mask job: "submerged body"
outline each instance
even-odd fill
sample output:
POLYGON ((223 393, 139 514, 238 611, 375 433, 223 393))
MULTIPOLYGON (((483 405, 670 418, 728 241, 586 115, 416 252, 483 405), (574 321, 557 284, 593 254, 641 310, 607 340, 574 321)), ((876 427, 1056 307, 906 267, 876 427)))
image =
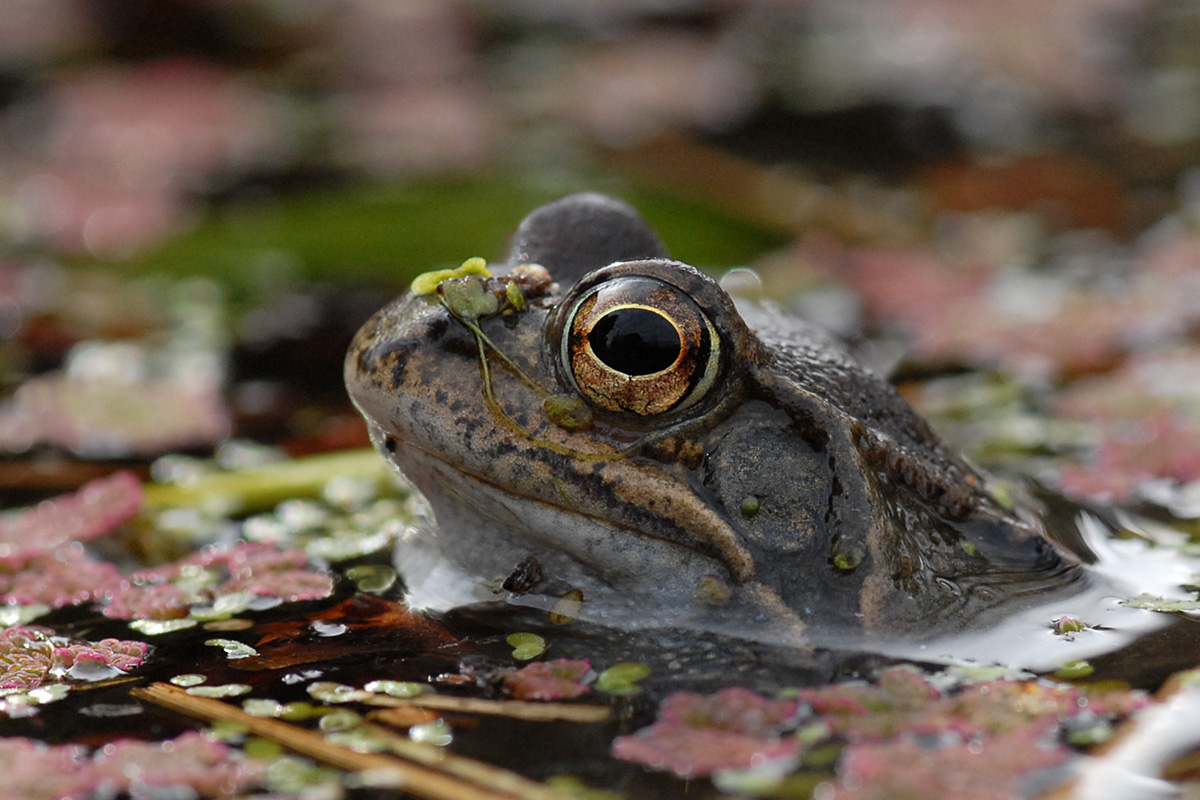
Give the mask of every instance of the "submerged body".
POLYGON ((891 386, 859 365, 832 338, 774 309, 734 302, 714 281, 687 265, 672 261, 645 222, 628 205, 597 195, 576 195, 545 206, 523 221, 497 278, 450 278, 425 294, 408 293, 380 311, 360 330, 346 358, 345 381, 380 450, 427 496, 437 518, 437 529, 403 543, 397 561, 416 603, 442 608, 490 599, 561 610, 567 597, 571 615, 634 627, 681 627, 814 644, 871 637, 912 641, 972 626, 1050 595, 1076 593, 1088 580, 1076 558, 1048 541, 1035 513, 1005 507, 988 493, 986 479, 949 450, 891 386))

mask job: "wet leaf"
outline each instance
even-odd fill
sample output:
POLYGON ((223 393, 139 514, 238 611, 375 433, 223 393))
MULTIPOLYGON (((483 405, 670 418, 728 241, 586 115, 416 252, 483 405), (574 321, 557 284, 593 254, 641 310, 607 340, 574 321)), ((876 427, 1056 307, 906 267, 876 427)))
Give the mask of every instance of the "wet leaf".
POLYGON ((346 655, 360 656, 368 652, 384 652, 394 654, 402 652, 435 652, 448 659, 455 658, 456 640, 432 618, 411 611, 398 602, 366 594, 358 594, 339 603, 304 615, 256 626, 255 630, 259 637, 255 644, 260 656, 238 661, 238 669, 253 670, 279 669, 291 666, 318 662, 346 655), (346 626, 347 632, 340 636, 321 639, 319 643, 311 642, 308 634, 316 622, 346 626))

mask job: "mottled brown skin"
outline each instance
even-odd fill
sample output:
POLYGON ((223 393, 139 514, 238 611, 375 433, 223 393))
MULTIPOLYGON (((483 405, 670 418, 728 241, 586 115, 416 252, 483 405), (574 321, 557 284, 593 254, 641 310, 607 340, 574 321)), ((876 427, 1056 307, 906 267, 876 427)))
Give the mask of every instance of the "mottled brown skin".
POLYGON ((376 314, 359 332, 346 358, 345 382, 381 450, 426 494, 436 514, 437 531, 404 544, 397 562, 418 601, 437 607, 497 598, 547 608, 571 589, 583 591, 583 616, 634 626, 681 626, 808 643, 845 642, 861 635, 913 638, 953 630, 1052 591, 1068 591, 1082 580, 1079 566, 1046 540, 1034 515, 1001 507, 986 491, 985 479, 947 449, 891 386, 862 368, 828 336, 772 308, 735 304, 710 278, 673 260, 634 210, 599 195, 575 195, 541 208, 521 223, 506 263, 540 263, 557 283, 521 312, 512 310, 480 321, 488 337, 537 384, 556 394, 578 394, 560 353, 570 305, 589 287, 622 276, 649 275, 680 289, 704 311, 719 337, 720 364, 707 391, 689 406, 647 415, 593 408, 594 422, 588 430, 570 430, 550 422, 539 395, 490 357, 496 398, 517 426, 504 421, 486 405, 475 336, 435 300, 406 294, 376 314), (520 594, 500 588, 517 571, 520 594))

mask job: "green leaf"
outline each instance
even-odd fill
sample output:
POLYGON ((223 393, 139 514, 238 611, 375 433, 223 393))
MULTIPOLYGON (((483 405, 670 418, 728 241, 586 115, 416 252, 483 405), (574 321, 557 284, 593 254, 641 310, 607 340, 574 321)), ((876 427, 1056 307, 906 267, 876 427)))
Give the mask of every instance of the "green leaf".
POLYGON ((639 693, 642 689, 636 685, 638 681, 648 676, 652 672, 646 664, 635 662, 624 662, 612 666, 600 673, 597 679, 596 689, 612 694, 626 695, 639 693))
POLYGON ((544 639, 536 634, 525 632, 518 632, 509 635, 506 640, 509 645, 513 647, 513 658, 517 660, 531 660, 543 654, 547 646, 544 639))

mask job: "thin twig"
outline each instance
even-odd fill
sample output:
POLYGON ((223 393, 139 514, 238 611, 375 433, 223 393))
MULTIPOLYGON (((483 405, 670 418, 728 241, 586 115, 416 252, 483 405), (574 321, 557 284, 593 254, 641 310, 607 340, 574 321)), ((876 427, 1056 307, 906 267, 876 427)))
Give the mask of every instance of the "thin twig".
POLYGON ((512 772, 409 740, 380 728, 381 739, 401 758, 381 754, 361 753, 329 742, 320 734, 279 720, 257 717, 219 700, 192 696, 181 688, 157 682, 148 687, 131 689, 131 694, 135 697, 190 716, 212 721, 234 722, 245 727, 250 733, 274 742, 288 749, 342 769, 357 771, 369 771, 376 775, 395 777, 397 785, 413 795, 431 800, 566 800, 562 794, 512 772))
POLYGON ((531 800, 568 800, 563 794, 518 774, 484 762, 452 754, 440 748, 416 742, 405 736, 377 726, 372 735, 377 740, 386 744, 391 752, 400 757, 498 792, 506 798, 510 795, 531 800))
MULTIPOLYGON (((602 722, 610 718, 610 709, 603 706, 545 702, 501 701, 431 694, 406 698, 396 698, 384 695, 378 695, 364 702, 371 705, 399 708, 412 707, 435 709, 441 711, 493 715, 528 721, 563 721, 579 723, 591 723, 602 722)), ((381 718, 386 719, 386 712, 382 712, 381 718)))

